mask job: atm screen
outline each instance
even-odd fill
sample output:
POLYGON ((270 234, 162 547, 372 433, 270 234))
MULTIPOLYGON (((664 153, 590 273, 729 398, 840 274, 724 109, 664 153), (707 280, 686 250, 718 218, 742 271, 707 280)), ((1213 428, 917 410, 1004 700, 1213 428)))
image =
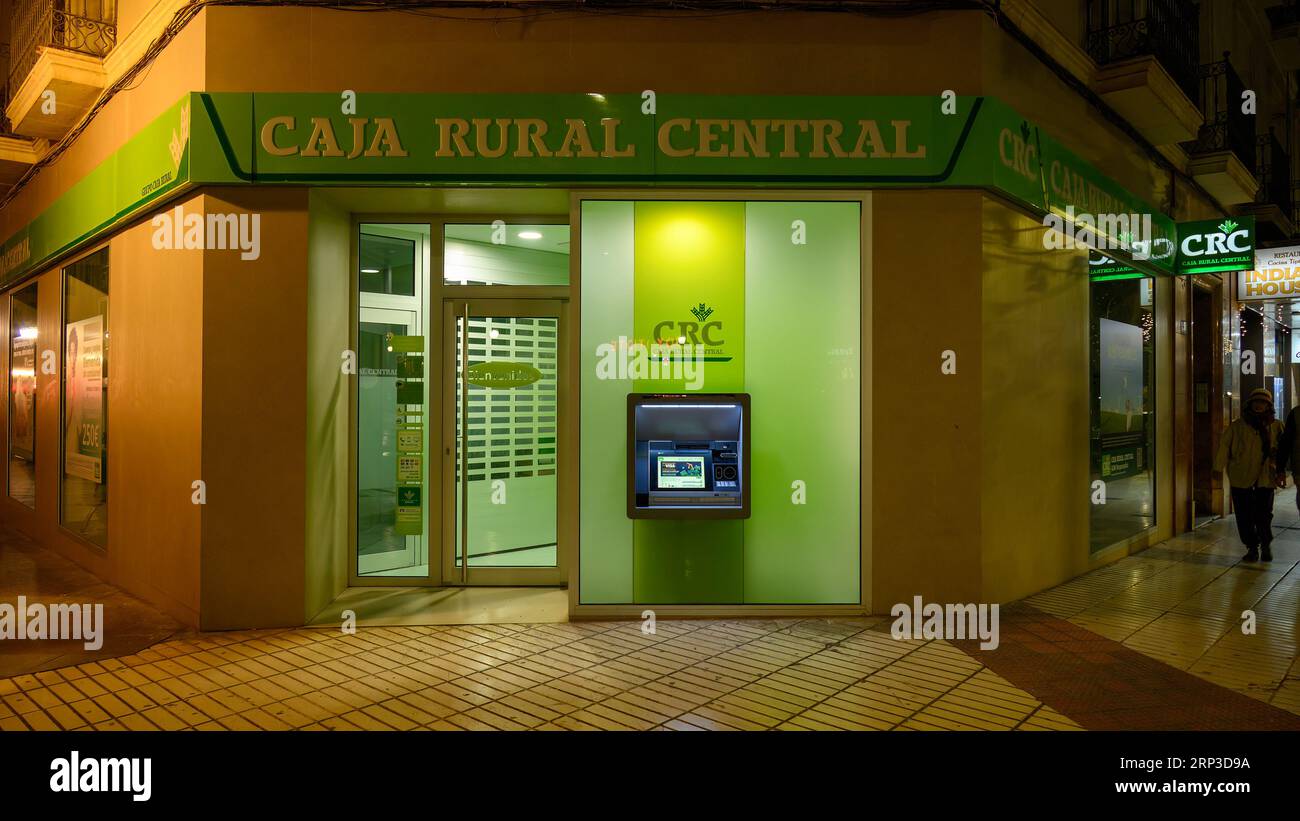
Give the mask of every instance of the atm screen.
POLYGON ((686 456, 671 454, 657 456, 657 489, 667 490, 686 489, 705 489, 704 468, 704 456, 686 456))
POLYGON ((628 515, 633 518, 746 518, 749 514, 748 471, 748 394, 633 394, 629 396, 628 436, 629 440, 628 515))

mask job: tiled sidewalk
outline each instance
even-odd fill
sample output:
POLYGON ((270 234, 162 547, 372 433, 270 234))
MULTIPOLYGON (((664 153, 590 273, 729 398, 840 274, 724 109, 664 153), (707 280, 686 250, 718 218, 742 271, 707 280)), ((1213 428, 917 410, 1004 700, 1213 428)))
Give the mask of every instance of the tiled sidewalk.
POLYGON ((895 641, 888 635, 889 619, 659 620, 656 635, 644 635, 639 622, 361 628, 354 636, 329 628, 220 633, 171 639, 128 655, 0 680, 0 730, 48 729, 874 729, 1285 728, 1300 720, 1300 667, 1296 645, 1300 616, 1300 520, 1289 497, 1278 497, 1274 562, 1243 565, 1230 520, 1205 527, 1046 591, 1004 611, 1002 648, 988 652, 944 641, 895 641), (1243 634, 1241 618, 1246 609, 1255 613, 1257 633, 1243 634))
POLYGON ((445 729, 1077 729, 1076 724, 1017 689, 948 642, 895 641, 877 628, 881 619, 763 621, 659 621, 656 636, 643 635, 637 623, 370 628, 348 636, 336 630, 312 629, 215 634, 195 640, 168 641, 135 655, 0 681, 0 729, 445 729))
POLYGON ((1274 562, 1245 564, 1241 561, 1244 550, 1235 536, 1233 520, 1222 520, 1119 561, 1026 600, 1031 605, 1196 677, 1300 715, 1300 656, 1297 633, 1300 628, 1300 523, 1290 494, 1279 494, 1276 503, 1274 562), (1254 611, 1256 633, 1243 634, 1243 611, 1254 611))

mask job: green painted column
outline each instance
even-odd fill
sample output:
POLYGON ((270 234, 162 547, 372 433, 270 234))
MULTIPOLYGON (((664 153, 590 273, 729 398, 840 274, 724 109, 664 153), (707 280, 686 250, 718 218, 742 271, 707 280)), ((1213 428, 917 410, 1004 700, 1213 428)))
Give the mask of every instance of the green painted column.
MULTIPOLYGON (((637 340, 650 343, 657 337, 672 341, 682 334, 706 342, 701 325, 716 322, 707 338, 719 344, 706 345, 703 392, 744 391, 745 297, 745 204, 741 202, 655 202, 635 203, 635 243, 634 321, 637 340)), ((744 526, 740 520, 636 520, 634 526, 634 595, 638 603, 738 603, 743 601, 744 526)), ((635 380, 633 392, 685 392, 685 380, 635 380)))

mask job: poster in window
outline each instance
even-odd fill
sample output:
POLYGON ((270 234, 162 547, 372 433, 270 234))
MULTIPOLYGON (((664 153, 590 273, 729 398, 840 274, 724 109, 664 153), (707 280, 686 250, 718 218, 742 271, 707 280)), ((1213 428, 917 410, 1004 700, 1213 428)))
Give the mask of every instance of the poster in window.
POLYGON ((64 467, 66 475, 83 478, 98 483, 102 482, 104 382, 102 349, 103 315, 70 323, 66 326, 65 353, 65 432, 64 467))
POLYGON ((1100 420, 1101 476, 1106 480, 1132 476, 1145 470, 1143 448, 1145 440, 1145 389, 1142 327, 1103 318, 1100 323, 1100 420))
POLYGON ((35 392, 35 339, 21 336, 13 340, 11 352, 11 391, 12 397, 11 452, 14 457, 29 461, 34 460, 35 392))

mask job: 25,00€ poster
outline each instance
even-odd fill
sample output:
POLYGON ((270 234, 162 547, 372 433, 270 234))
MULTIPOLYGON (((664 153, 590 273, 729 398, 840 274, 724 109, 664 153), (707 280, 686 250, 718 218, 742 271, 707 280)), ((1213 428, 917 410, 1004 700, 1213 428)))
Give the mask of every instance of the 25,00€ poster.
POLYGON ((103 316, 96 316, 68 324, 66 328, 65 351, 66 385, 65 392, 65 473, 98 483, 102 482, 104 380, 103 365, 103 316))

